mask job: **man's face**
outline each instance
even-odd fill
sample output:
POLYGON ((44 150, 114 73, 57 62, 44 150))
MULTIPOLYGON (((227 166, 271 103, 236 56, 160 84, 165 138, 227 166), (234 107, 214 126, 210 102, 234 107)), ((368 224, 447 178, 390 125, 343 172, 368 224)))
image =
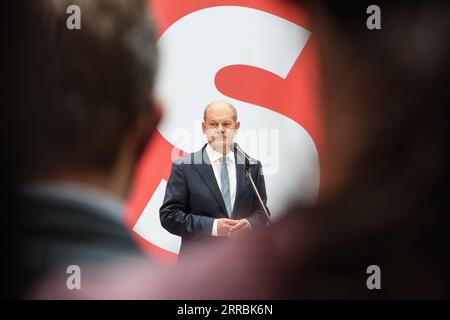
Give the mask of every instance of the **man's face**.
POLYGON ((233 112, 228 104, 221 102, 213 104, 209 107, 206 116, 206 118, 202 124, 203 132, 207 137, 208 142, 214 150, 225 154, 230 150, 230 146, 233 142, 235 136, 241 124, 233 119, 233 112))

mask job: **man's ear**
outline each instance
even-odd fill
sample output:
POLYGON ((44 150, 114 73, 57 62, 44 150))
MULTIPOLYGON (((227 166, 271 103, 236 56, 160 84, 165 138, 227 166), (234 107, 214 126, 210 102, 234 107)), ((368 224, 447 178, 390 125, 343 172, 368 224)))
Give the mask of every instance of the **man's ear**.
POLYGON ((239 129, 240 127, 240 123, 238 120, 235 124, 235 131, 236 133, 239 129))

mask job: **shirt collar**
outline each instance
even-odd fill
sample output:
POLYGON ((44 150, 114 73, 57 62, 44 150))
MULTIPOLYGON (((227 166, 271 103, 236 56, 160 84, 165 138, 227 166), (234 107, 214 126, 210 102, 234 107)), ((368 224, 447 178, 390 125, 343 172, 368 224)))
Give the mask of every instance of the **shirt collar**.
MULTIPOLYGON (((206 150, 206 151, 211 162, 212 163, 216 163, 214 162, 219 161, 219 159, 223 157, 224 156, 220 153, 216 151, 208 144, 207 143, 206 150)), ((234 154, 231 150, 227 153, 226 158, 228 158, 228 161, 232 161, 230 162, 233 163, 235 162, 234 154)))

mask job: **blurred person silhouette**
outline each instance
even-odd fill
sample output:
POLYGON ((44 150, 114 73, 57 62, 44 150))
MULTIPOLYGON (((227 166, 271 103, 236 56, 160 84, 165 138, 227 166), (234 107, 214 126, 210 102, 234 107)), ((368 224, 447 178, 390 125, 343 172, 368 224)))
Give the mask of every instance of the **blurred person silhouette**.
POLYGON ((123 200, 128 193, 135 165, 160 120, 161 112, 152 95, 157 58, 153 26, 148 15, 147 0, 41 0, 37 1, 18 1, 15 55, 11 60, 13 74, 10 125, 15 139, 12 151, 14 177, 16 186, 14 212, 14 222, 9 224, 14 238, 15 251, 9 262, 15 269, 11 282, 13 289, 7 294, 11 297, 20 297, 37 281, 49 271, 69 276, 65 269, 71 265, 79 266, 82 273, 85 266, 102 264, 106 266, 126 259, 145 259, 122 221, 123 200), (68 20, 71 15, 68 8, 78 5, 81 25, 79 29, 70 29, 68 20))
MULTIPOLYGON (((245 235, 253 240, 236 239, 207 255, 203 252, 192 253, 185 265, 161 274, 151 273, 137 266, 131 277, 140 279, 140 283, 123 294, 120 290, 113 293, 110 279, 120 279, 125 285, 131 278, 117 273, 94 279, 103 283, 102 291, 88 285, 83 291, 84 297, 121 297, 170 299, 267 298, 449 298, 450 281, 448 271, 450 267, 449 240, 450 218, 447 192, 449 180, 448 72, 450 19, 448 3, 424 1, 402 3, 382 1, 378 3, 382 13, 381 30, 369 30, 366 26, 366 9, 371 3, 351 3, 348 7, 333 1, 292 1, 305 7, 310 14, 312 33, 317 42, 321 76, 321 103, 325 130, 326 152, 321 156, 322 188, 318 202, 309 208, 297 203, 267 229, 245 235), (381 273, 381 289, 369 289, 367 269, 373 265, 379 266, 381 273)), ((50 285, 44 286, 35 292, 35 297, 70 297, 69 293, 50 285)))

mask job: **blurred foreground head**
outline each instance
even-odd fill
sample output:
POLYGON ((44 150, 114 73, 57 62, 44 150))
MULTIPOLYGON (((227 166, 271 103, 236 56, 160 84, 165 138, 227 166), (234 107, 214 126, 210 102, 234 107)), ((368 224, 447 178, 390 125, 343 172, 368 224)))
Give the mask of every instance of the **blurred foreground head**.
POLYGON ((156 48, 152 25, 149 19, 145 1, 107 0, 79 0, 75 1, 55 0, 22 1, 21 26, 18 33, 20 52, 15 61, 17 83, 16 98, 17 109, 13 121, 18 139, 16 143, 18 154, 17 165, 19 177, 24 182, 48 180, 74 180, 109 189, 121 197, 126 193, 134 164, 148 140, 159 118, 159 114, 152 97, 152 91, 156 67, 156 48), (69 29, 66 22, 74 11, 67 11, 73 4, 79 7, 81 29, 69 29))
POLYGON ((155 105, 152 94, 157 61, 153 26, 148 16, 147 0, 48 0, 30 1, 18 0, 12 4, 9 12, 13 19, 8 24, 7 68, 10 72, 2 129, 7 167, 2 167, 3 171, 8 170, 8 192, 18 185, 17 199, 7 202, 11 209, 5 211, 2 221, 6 227, 2 233, 2 243, 5 247, 5 266, 8 270, 2 274, 2 294, 8 297, 18 297, 47 271, 57 268, 60 273, 70 264, 108 264, 127 256, 140 257, 140 252, 122 220, 121 201, 127 193, 135 165, 157 124, 160 117, 159 108, 155 105), (80 15, 80 29, 70 29, 68 21, 74 12, 80 15), (31 185, 31 195, 22 191, 31 185), (76 184, 79 189, 67 187, 76 184), (50 190, 44 188, 50 184, 50 190))
POLYGON ((377 2, 381 13, 381 30, 369 30, 366 26, 366 20, 371 15, 365 12, 371 3, 366 1, 343 6, 330 1, 293 1, 306 5, 312 14, 313 33, 317 40, 321 71, 322 94, 321 98, 326 130, 327 151, 323 165, 325 172, 324 190, 329 193, 359 190, 361 184, 366 188, 377 185, 384 195, 400 201, 417 199, 427 195, 427 188, 431 188, 447 173, 448 155, 446 148, 448 137, 448 112, 447 103, 449 95, 447 91, 450 44, 448 40, 450 35, 449 5, 443 1, 417 1, 413 4, 402 1, 397 2, 381 1, 377 2))

